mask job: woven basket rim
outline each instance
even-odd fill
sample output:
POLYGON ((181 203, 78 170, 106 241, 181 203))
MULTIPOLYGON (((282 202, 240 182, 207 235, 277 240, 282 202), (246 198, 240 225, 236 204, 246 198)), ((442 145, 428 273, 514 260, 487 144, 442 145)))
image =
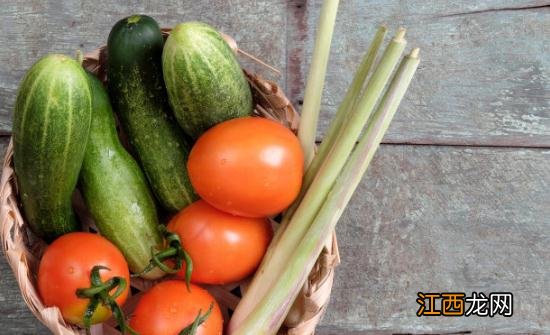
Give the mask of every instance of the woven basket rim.
MULTIPOLYGON (((85 334, 83 330, 66 323, 57 307, 46 307, 42 303, 37 290, 35 276, 41 254, 46 244, 33 236, 23 218, 19 205, 16 178, 13 166, 13 138, 11 137, 4 159, 2 174, 0 181, 0 239, 4 254, 14 274, 25 302, 35 317, 55 334, 64 335, 80 335, 85 334)), ((299 318, 291 323, 287 322, 279 334, 300 335, 313 334, 325 311, 329 300, 334 277, 334 267, 340 262, 336 236, 334 230, 298 298, 303 309, 299 318)), ((289 100, 276 83, 244 70, 254 94, 255 105, 255 114, 278 121, 296 133, 300 117, 289 100)), ((85 55, 83 66, 103 80, 106 78, 103 65, 106 58, 105 46, 85 55)), ((233 309, 240 299, 229 292, 241 283, 221 287, 208 285, 208 290, 215 296, 219 303, 233 309)), ((112 322, 92 326, 92 334, 121 334, 114 327, 112 322)), ((132 279, 132 286, 144 292, 155 283, 132 279)), ((133 309, 139 295, 130 297, 125 305, 125 309, 133 309)), ((223 35, 230 46, 237 52, 238 48, 236 42, 229 36, 223 35)), ((162 28, 164 36, 170 33, 170 28, 162 28)))

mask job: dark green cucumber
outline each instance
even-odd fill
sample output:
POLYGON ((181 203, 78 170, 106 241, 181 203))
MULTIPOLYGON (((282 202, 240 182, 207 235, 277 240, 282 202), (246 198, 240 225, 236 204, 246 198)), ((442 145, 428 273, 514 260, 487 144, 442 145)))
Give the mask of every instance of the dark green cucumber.
POLYGON ((25 217, 33 231, 45 240, 50 241, 63 234, 77 230, 78 223, 72 207, 71 198, 77 182, 85 151, 91 119, 91 95, 86 73, 77 61, 64 55, 47 55, 33 65, 21 83, 16 100, 13 129, 14 147, 14 164, 25 217))
MULTIPOLYGON (((151 248, 158 250, 164 245, 158 226, 158 219, 154 199, 147 185, 147 181, 138 164, 122 145, 119 140, 109 98, 100 81, 92 75, 88 73, 92 95, 92 118, 88 142, 80 175, 80 187, 86 204, 101 234, 115 244, 125 257, 132 272, 140 274, 148 264, 151 258, 151 248)), ((144 274, 144 278, 153 279, 161 277, 163 273, 158 269, 144 274)))
POLYGON ((161 57, 163 45, 163 38, 158 24, 150 16, 136 15, 118 21, 111 31, 108 41, 108 86, 114 108, 117 113, 141 164, 155 195, 163 207, 171 211, 176 211, 193 202, 196 198, 187 174, 186 165, 189 149, 183 133, 174 120, 168 104, 161 68, 161 57))
POLYGON ((208 25, 198 22, 190 22, 176 25, 166 42, 163 54, 163 72, 169 98, 170 104, 180 125, 188 135, 196 139, 205 131, 216 124, 234 118, 248 116, 252 113, 252 97, 250 88, 235 56, 232 50, 217 31, 208 25))

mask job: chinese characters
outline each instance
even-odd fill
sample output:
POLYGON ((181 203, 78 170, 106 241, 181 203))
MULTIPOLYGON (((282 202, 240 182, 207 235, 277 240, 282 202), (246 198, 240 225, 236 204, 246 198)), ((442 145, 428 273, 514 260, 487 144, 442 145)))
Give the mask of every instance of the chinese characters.
POLYGON ((499 292, 491 293, 487 297, 483 292, 472 292, 472 296, 468 296, 464 293, 428 293, 418 292, 416 301, 420 306, 416 313, 417 317, 428 316, 446 316, 450 317, 457 316, 467 316, 492 317, 499 315, 510 318, 513 314, 513 294, 508 292, 499 292))

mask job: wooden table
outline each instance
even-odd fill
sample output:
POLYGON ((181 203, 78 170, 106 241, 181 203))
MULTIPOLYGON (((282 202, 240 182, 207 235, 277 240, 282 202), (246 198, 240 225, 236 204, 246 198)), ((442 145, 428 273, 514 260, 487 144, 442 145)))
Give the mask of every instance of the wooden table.
MULTIPOLYGON (((343 95, 353 72, 379 24, 386 23, 392 32, 402 25, 408 28, 409 46, 420 46, 422 60, 417 76, 365 178, 338 227, 342 260, 336 279, 330 307, 318 334, 425 333, 550 333, 550 1, 522 0, 445 1, 441 0, 341 0, 326 86, 323 98, 320 138, 343 95), (511 291, 514 295, 514 314, 512 318, 452 317, 417 317, 415 313, 419 306, 415 301, 417 292, 480 292, 511 291)), ((3 0, 0 6, 0 121, 1 143, 4 148, 10 134, 13 106, 18 84, 28 67, 41 56, 52 52, 74 54, 76 49, 91 50, 105 43, 110 28, 118 19, 133 13, 148 13, 166 27, 187 20, 204 20, 234 37, 242 48, 282 70, 282 77, 276 78, 297 107, 301 102, 321 1, 277 0, 184 1, 145 2, 141 6, 126 1, 83 1, 3 0)), ((0 264, 0 334, 48 334, 47 330, 36 321, 25 306, 4 260, 0 264)), ((244 60, 244 65, 269 77, 271 73, 244 60)))

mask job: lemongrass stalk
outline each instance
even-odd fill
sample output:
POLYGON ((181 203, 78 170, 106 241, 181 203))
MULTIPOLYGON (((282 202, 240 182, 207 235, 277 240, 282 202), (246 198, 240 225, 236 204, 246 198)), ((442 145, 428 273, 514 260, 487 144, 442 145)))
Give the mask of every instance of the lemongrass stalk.
POLYGON ((345 96, 337 110, 335 116, 331 122, 327 133, 324 138, 308 168, 307 168, 300 194, 292 205, 285 213, 283 221, 277 233, 276 239, 286 227, 290 219, 311 183, 321 164, 325 160, 326 156, 340 134, 345 123, 355 108, 359 99, 359 96, 378 53, 380 47, 383 42, 387 29, 385 26, 380 26, 377 31, 373 40, 359 67, 345 96))
POLYGON ((278 274, 279 279, 267 295, 262 298, 256 310, 243 322, 242 326, 231 334, 236 335, 252 334, 267 335, 276 334, 294 300, 305 282, 321 251, 326 240, 335 226, 367 169, 409 85, 419 62, 418 55, 419 49, 414 49, 403 61, 381 103, 358 144, 327 197, 316 217, 315 221, 301 240, 283 271, 278 274))
MULTIPOLYGON (((382 25, 377 30, 375 35, 366 52, 352 81, 334 117, 331 121, 328 129, 321 143, 318 147, 315 155, 307 170, 307 177, 303 184, 302 189, 298 198, 301 199, 310 185, 312 180, 311 175, 315 175, 326 156, 341 132, 345 122, 349 117, 357 103, 359 97, 374 63, 379 50, 384 40, 386 34, 387 28, 382 25)), ((285 323, 300 319, 305 311, 302 301, 295 301, 288 314, 285 323)), ((297 207, 299 202, 295 201, 285 212, 284 219, 279 228, 274 238, 277 240, 281 235, 297 207)))
POLYGON ((306 188, 310 185, 313 178, 310 176, 315 176, 321 164, 325 159, 330 149, 334 144, 342 129, 345 122, 349 117, 356 103, 367 78, 369 72, 373 65, 380 47, 383 42, 387 30, 385 26, 380 26, 377 31, 373 40, 358 69, 348 90, 333 119, 330 124, 328 131, 320 145, 314 158, 307 170, 309 177, 306 178, 306 188))
POLYGON ((237 329, 242 321, 257 308, 258 300, 268 292, 289 259, 291 253, 297 245, 307 230, 340 172, 353 148, 373 109, 399 60, 406 43, 404 38, 405 30, 401 28, 396 36, 390 43, 386 49, 383 56, 371 77, 363 95, 357 105, 357 110, 346 124, 342 132, 344 136, 340 136, 324 162, 321 166, 317 175, 282 233, 275 237, 275 241, 271 243, 246 293, 235 310, 229 325, 229 333, 233 329, 237 329))
POLYGON ((301 116, 301 120, 298 134, 304 153, 305 162, 307 166, 313 157, 316 132, 321 102, 321 98, 324 84, 330 49, 339 0, 325 0, 322 5, 318 27, 313 51, 313 55, 307 79, 301 116))

